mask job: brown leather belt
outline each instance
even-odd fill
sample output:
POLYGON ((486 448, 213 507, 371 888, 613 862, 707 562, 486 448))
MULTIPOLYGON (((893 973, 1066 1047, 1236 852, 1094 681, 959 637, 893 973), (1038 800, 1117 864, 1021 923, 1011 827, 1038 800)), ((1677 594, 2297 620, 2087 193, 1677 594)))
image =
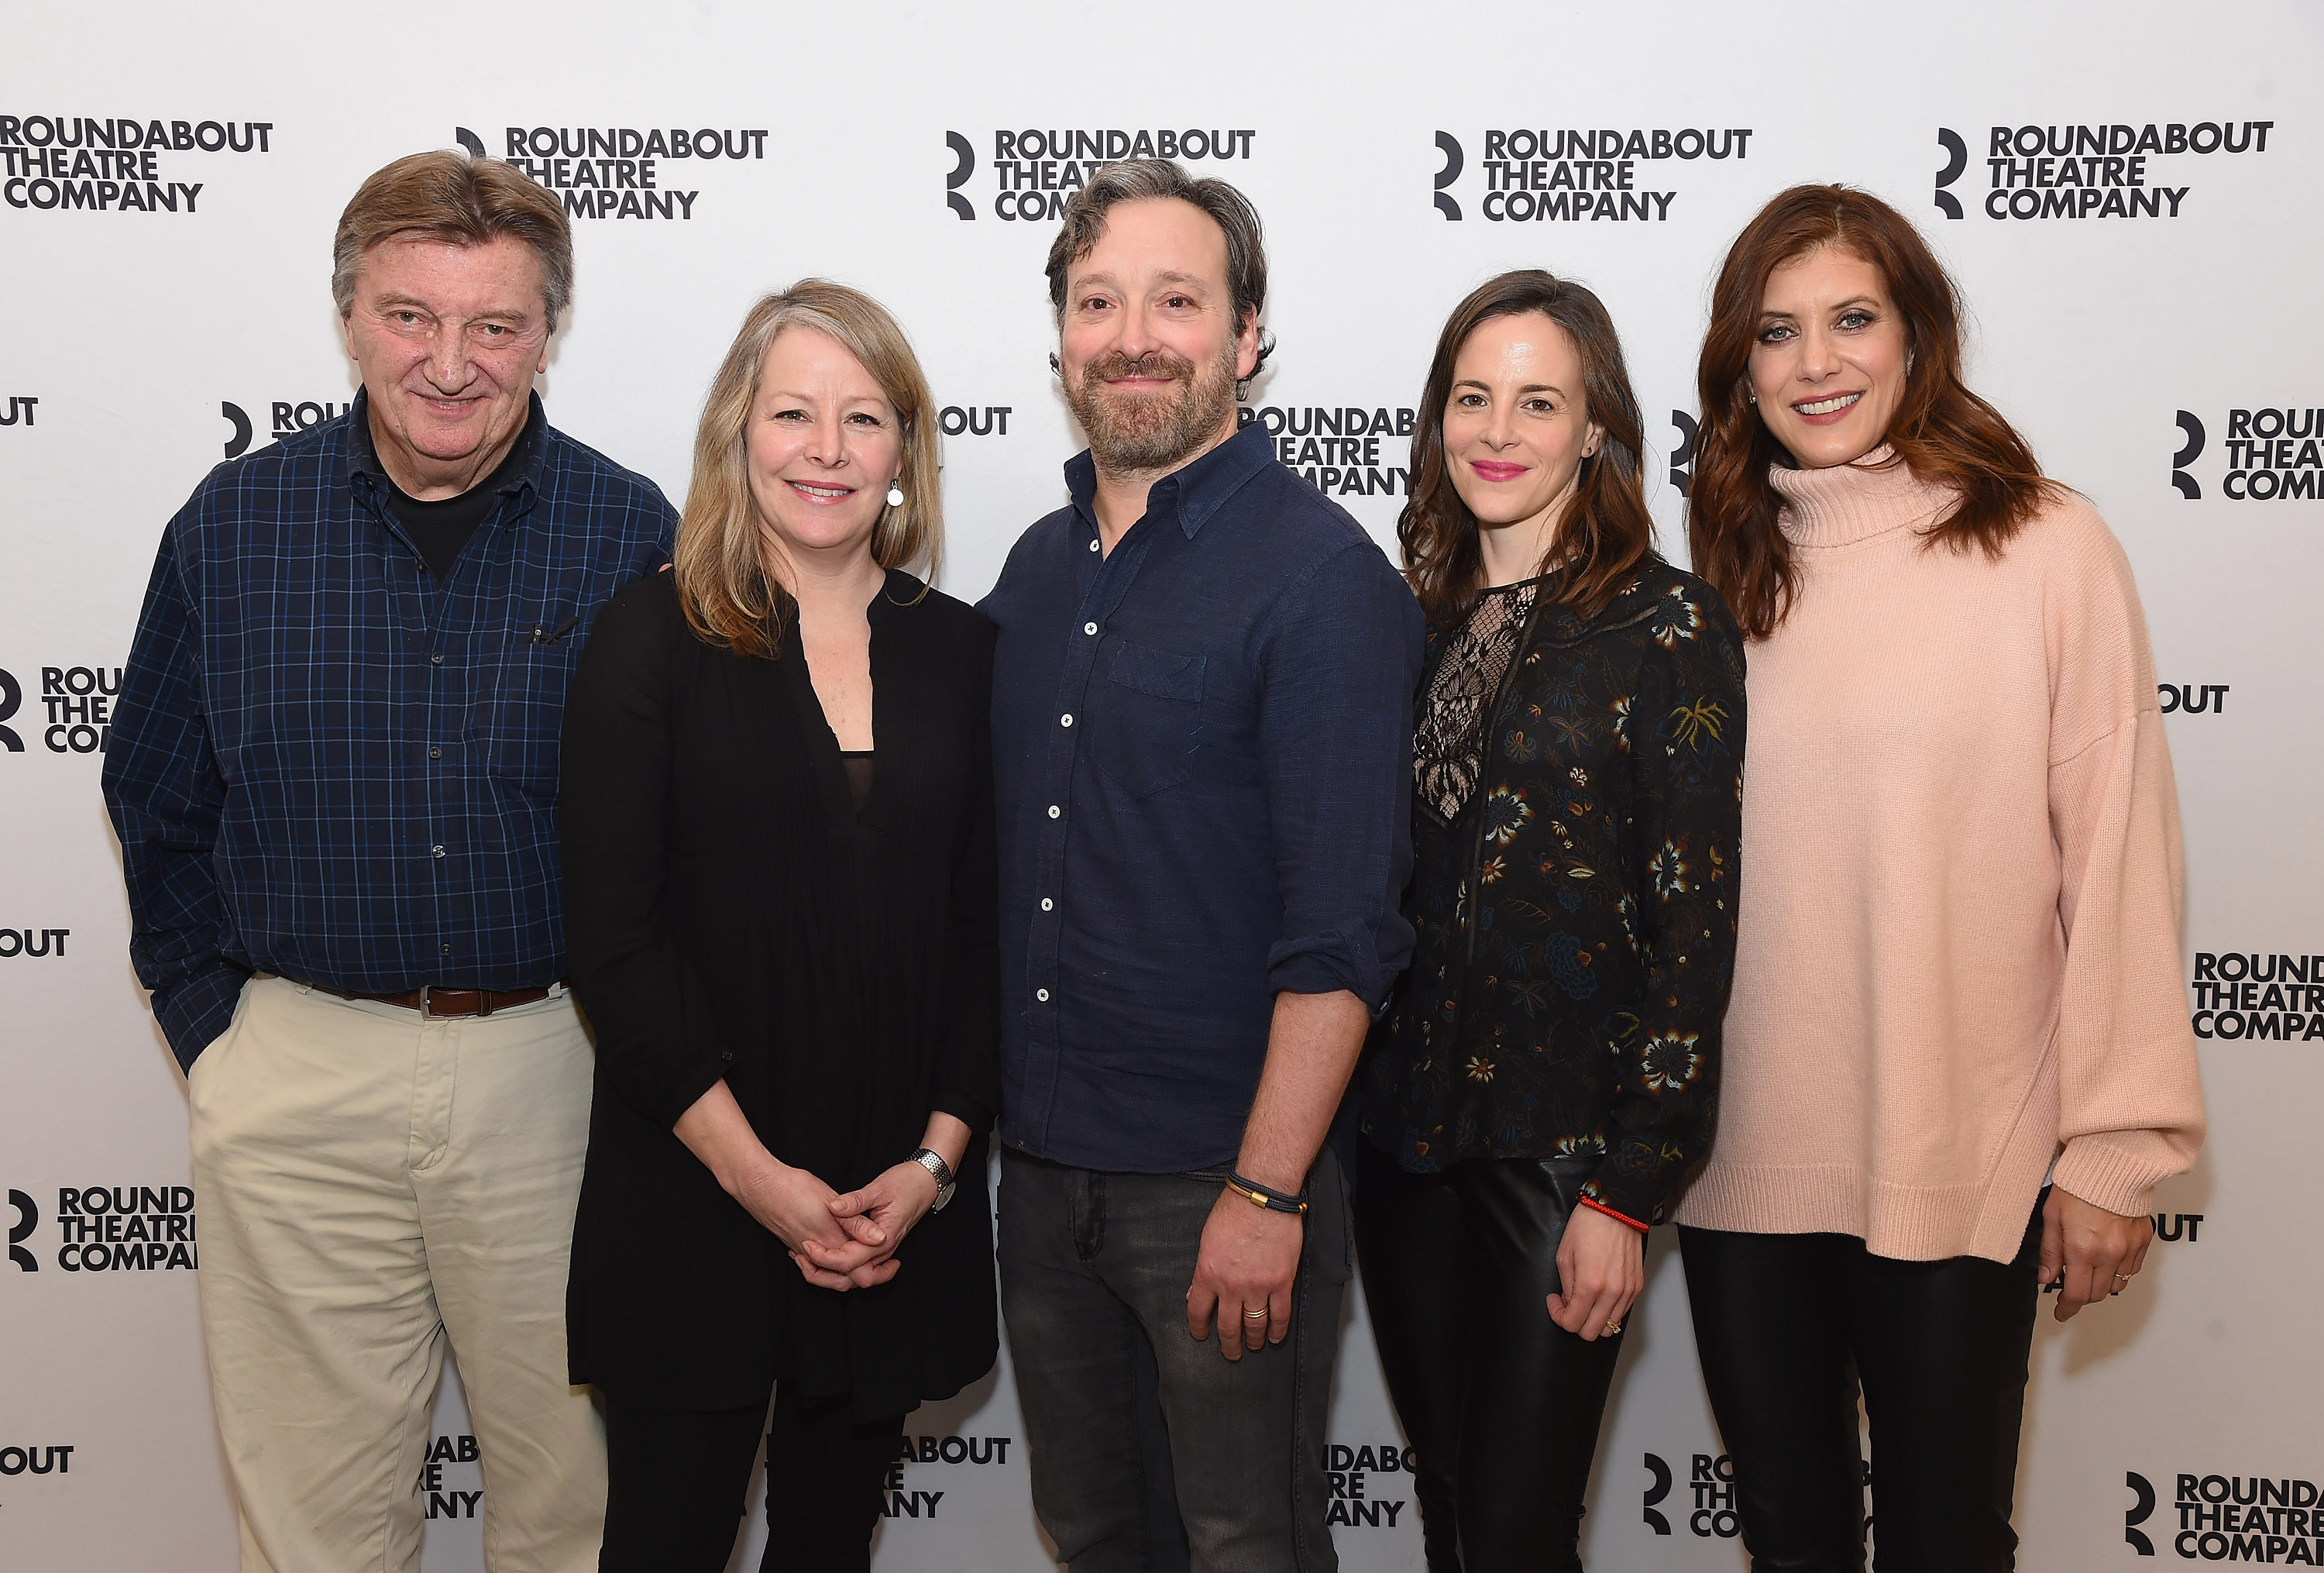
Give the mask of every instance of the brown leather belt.
POLYGON ((308 985, 318 991, 347 1000, 374 1002, 419 1011, 424 1018, 486 1017, 499 1011, 549 998, 552 987, 537 987, 502 991, 423 985, 417 989, 397 993, 363 993, 342 990, 320 985, 308 985))

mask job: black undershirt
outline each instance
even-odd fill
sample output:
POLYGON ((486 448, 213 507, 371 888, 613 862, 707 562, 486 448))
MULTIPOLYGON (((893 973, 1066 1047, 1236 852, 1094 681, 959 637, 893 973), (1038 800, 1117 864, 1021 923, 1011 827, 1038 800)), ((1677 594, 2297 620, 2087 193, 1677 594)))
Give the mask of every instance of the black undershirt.
POLYGON ((455 496, 437 501, 410 498, 391 477, 386 477, 390 504, 437 582, 446 581, 473 533, 491 516, 500 493, 521 466, 530 447, 531 418, 529 413, 526 425, 493 472, 478 485, 455 496))
POLYGON ((853 810, 859 816, 864 807, 873 782, 875 754, 873 750, 852 751, 843 750, 841 755, 853 810))

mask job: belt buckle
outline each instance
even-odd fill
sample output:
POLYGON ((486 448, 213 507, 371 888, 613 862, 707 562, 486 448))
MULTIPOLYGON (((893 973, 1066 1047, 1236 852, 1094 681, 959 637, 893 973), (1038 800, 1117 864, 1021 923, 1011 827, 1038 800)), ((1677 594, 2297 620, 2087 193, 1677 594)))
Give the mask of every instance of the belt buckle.
POLYGON ((419 1009, 423 1021, 437 1019, 433 1015, 430 1004, 432 985, 423 984, 419 987, 419 1009))

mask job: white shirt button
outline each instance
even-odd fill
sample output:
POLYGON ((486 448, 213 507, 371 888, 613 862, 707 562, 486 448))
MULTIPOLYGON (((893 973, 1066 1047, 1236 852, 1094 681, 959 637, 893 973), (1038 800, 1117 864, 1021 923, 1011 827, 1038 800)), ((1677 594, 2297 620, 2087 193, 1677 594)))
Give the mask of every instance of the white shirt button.
POLYGON ((1069 727, 1074 724, 1074 717, 1068 712, 1061 717, 1061 726, 1069 727))
POLYGON ((1100 544, 1097 540, 1093 539, 1088 543, 1088 550, 1093 552, 1100 551, 1100 544))
POLYGON ((1044 897, 1040 902, 1041 911, 1052 911, 1054 907, 1054 899, 1044 897))
POLYGON ((432 856, 438 859, 446 856, 446 849, 441 844, 431 847, 432 856))
POLYGON ((1048 815, 1053 820, 1061 817, 1061 808, 1056 805, 1052 805, 1047 809, 1048 815))
POLYGON ((1085 634, 1094 636, 1098 632, 1098 625, 1093 621, 1084 624, 1084 631, 1085 634))
POLYGON ((1049 992, 1046 988, 1037 989, 1037 998, 1039 1002, 1046 1003, 1049 998, 1049 992))

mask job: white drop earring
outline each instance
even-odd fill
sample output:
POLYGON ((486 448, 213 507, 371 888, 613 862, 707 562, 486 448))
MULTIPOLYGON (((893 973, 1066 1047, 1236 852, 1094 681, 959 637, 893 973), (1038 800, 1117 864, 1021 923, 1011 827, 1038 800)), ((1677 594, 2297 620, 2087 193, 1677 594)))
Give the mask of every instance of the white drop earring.
POLYGON ((891 481, 885 496, 886 504, 890 508, 900 507, 905 503, 905 497, 898 483, 891 481))

